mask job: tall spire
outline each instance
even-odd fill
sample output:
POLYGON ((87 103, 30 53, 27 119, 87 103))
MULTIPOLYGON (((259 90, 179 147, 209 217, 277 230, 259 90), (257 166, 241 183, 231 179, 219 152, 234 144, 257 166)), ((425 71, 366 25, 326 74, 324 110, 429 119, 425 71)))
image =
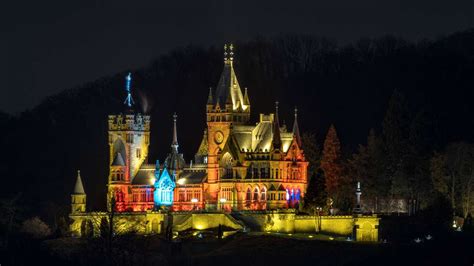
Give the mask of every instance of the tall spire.
POLYGON ((85 193, 83 185, 80 174, 80 170, 77 171, 77 176, 75 185, 74 189, 73 194, 85 194, 85 193))
POLYGON ((299 128, 297 118, 297 114, 298 110, 297 107, 295 107, 294 112, 294 118, 293 131, 293 137, 296 139, 298 146, 302 147, 301 146, 301 140, 299 128))
POLYGON ((131 95, 131 79, 132 81, 131 73, 129 72, 125 79, 126 79, 126 86, 127 96, 124 102, 128 107, 132 107, 132 104, 134 104, 134 101, 131 95))
POLYGON ((209 91, 207 103, 208 105, 212 105, 213 103, 212 87, 209 87, 209 91))
POLYGON ((279 151, 281 150, 282 142, 281 143, 280 128, 279 122, 278 107, 279 103, 277 100, 275 103, 275 117, 273 123, 273 133, 272 146, 273 150, 277 150, 279 151))
POLYGON ((171 146, 176 152, 178 151, 178 147, 177 134, 177 127, 176 123, 177 121, 177 117, 176 113, 174 113, 173 118, 173 137, 171 146))

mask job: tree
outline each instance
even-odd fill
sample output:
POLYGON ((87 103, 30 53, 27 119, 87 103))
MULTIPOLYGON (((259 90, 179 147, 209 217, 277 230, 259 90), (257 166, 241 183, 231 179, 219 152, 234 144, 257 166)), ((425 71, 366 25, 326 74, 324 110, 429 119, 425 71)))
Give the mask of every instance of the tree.
POLYGON ((350 181, 345 175, 341 152, 341 145, 334 125, 331 125, 328 131, 324 144, 321 162, 321 167, 325 175, 325 179, 326 191, 329 198, 333 199, 335 207, 347 209, 350 191, 350 181))
POLYGON ((20 231, 27 234, 32 236, 34 238, 44 238, 50 235, 51 235, 51 230, 48 225, 43 222, 39 217, 34 217, 24 221, 23 223, 20 231))
POLYGON ((304 149, 305 157, 308 162, 309 162, 308 171, 308 176, 313 176, 317 171, 317 170, 320 166, 320 160, 321 154, 320 147, 317 142, 315 134, 310 132, 307 132, 303 133, 301 138, 302 146, 304 149))
POLYGON ((474 207, 474 145, 462 142, 452 143, 447 146, 446 151, 442 154, 437 153, 432 157, 430 165, 431 176, 433 181, 433 188, 438 192, 450 199, 453 210, 459 212, 464 217, 471 213, 474 207))
POLYGON ((306 192, 304 200, 304 208, 307 210, 312 210, 319 207, 319 208, 326 209, 327 201, 327 194, 325 188, 325 178, 324 173, 322 169, 318 169, 317 172, 312 175, 309 182, 306 192))

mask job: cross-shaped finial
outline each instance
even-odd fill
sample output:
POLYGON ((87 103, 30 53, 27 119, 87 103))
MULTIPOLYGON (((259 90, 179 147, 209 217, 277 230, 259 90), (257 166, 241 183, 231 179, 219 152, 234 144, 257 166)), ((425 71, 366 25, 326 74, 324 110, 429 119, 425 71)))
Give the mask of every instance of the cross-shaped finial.
POLYGON ((227 50, 228 49, 227 44, 224 44, 224 61, 227 61, 228 60, 227 55, 228 55, 227 50))

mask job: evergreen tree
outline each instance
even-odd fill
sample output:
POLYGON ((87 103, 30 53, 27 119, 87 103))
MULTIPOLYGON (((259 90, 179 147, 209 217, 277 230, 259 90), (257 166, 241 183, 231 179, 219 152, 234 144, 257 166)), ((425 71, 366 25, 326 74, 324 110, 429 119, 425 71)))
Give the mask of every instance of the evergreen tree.
POLYGON ((350 188, 350 182, 348 182, 348 178, 344 175, 344 167, 341 152, 341 145, 334 125, 331 125, 328 131, 324 144, 321 162, 321 167, 324 172, 325 176, 326 191, 328 195, 334 202, 334 206, 338 208, 347 209, 347 202, 349 195, 348 195, 350 188))
POLYGON ((304 200, 304 208, 310 211, 318 207, 326 210, 327 202, 327 194, 325 188, 325 178, 324 173, 322 169, 318 169, 317 172, 312 175, 309 182, 306 192, 304 200))

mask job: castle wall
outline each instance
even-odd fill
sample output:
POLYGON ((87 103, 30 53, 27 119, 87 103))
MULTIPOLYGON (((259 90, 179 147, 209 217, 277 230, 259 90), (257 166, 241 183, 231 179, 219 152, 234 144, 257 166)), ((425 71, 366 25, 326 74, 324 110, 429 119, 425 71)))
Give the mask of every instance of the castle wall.
MULTIPOLYGON (((378 242, 378 231, 379 219, 375 216, 321 216, 297 215, 291 210, 281 210, 279 211, 242 212, 231 215, 226 213, 200 213, 178 212, 172 213, 173 219, 173 231, 179 232, 191 229, 196 230, 204 230, 216 228, 220 225, 237 230, 243 230, 246 226, 253 231, 284 233, 326 233, 344 236, 350 236, 355 232, 356 241, 378 242)), ((168 214, 150 211, 146 212, 117 213, 114 219, 115 231, 119 234, 131 233, 144 234, 158 234, 164 232, 168 214)), ((108 214, 103 212, 86 213, 71 215, 72 222, 70 229, 73 236, 99 236, 102 222, 108 223, 108 214)))

